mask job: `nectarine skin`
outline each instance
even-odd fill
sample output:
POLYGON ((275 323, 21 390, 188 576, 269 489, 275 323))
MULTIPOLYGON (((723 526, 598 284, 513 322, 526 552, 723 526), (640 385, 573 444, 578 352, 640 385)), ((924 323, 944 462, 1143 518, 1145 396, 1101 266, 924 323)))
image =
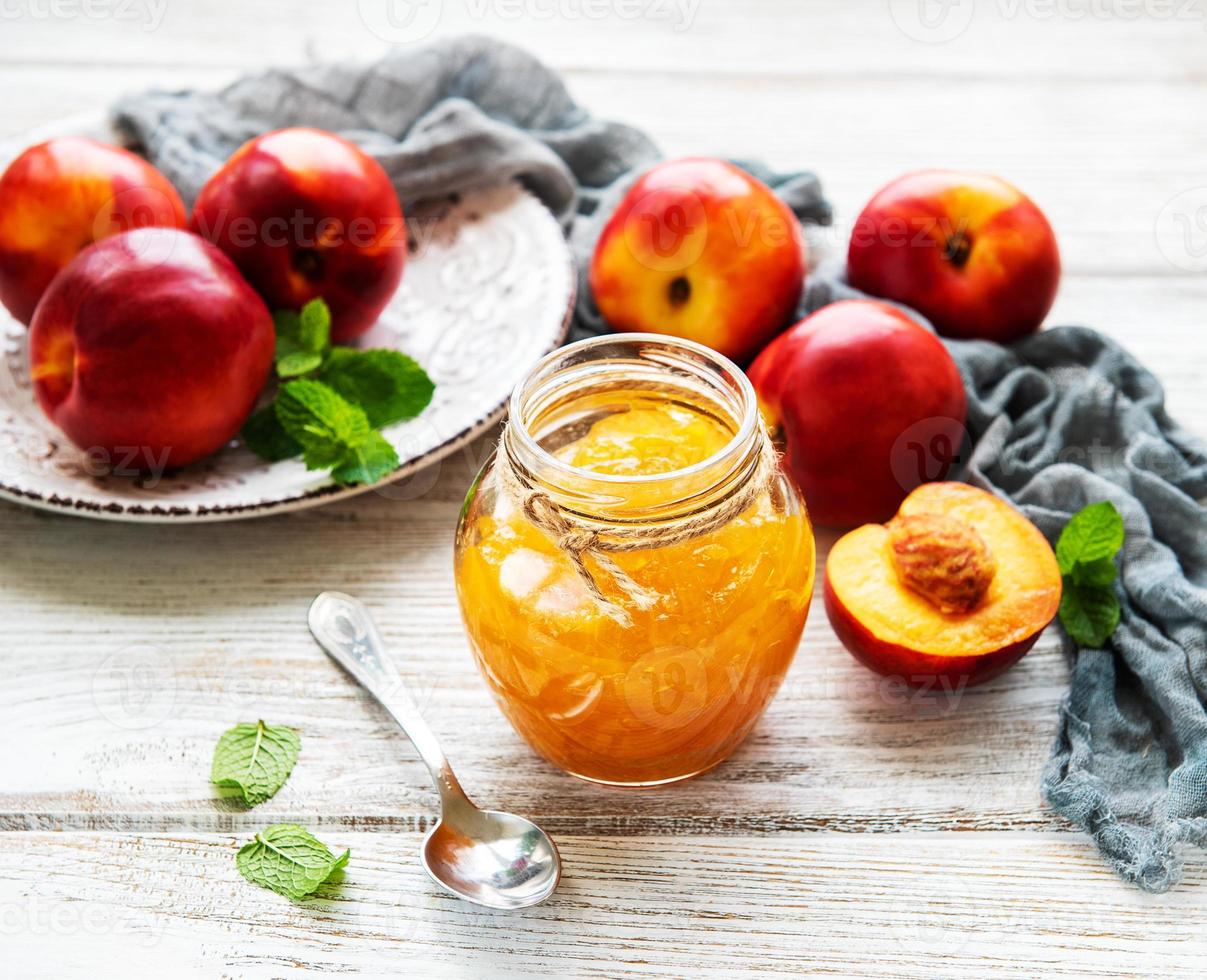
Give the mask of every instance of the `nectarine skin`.
POLYGON ((143 159, 123 149, 82 137, 60 137, 31 147, 18 156, 0 178, 0 300, 18 321, 29 325, 38 302, 53 277, 90 243, 112 234, 148 226, 185 227, 187 217, 180 196, 163 175, 143 159))
POLYGON ((986 682, 998 676, 1019 661, 1033 646, 1043 631, 1043 626, 1027 639, 1010 644, 995 652, 973 656, 938 656, 923 654, 899 645, 885 642, 877 638, 838 601, 827 574, 823 587, 824 605, 832 628, 846 649, 861 663, 880 674, 898 679, 912 686, 928 686, 938 681, 946 687, 972 686, 986 682))
POLYGON ((31 376, 37 400, 48 417, 100 467, 156 472, 180 466, 216 451, 233 438, 252 409, 271 369, 275 343, 273 320, 264 303, 220 250, 189 232, 162 228, 148 228, 106 238, 84 250, 54 279, 38 307, 30 332, 31 376))
POLYGON ((763 182, 728 162, 707 158, 690 158, 660 163, 641 177, 629 190, 601 233, 590 267, 590 286, 599 310, 612 330, 659 333, 694 340, 744 364, 786 325, 795 310, 804 281, 804 247, 797 220, 789 208, 763 182))
POLYGON ((221 247, 273 310, 298 309, 314 298, 323 298, 332 313, 332 339, 343 344, 370 329, 400 284, 407 254, 407 236, 402 210, 390 179, 378 163, 349 141, 320 129, 294 128, 271 132, 243 144, 202 188, 193 212, 191 229, 221 247))
POLYGON ((967 400, 956 365, 938 338, 896 309, 881 302, 854 300, 827 305, 777 338, 758 357, 748 372, 769 425, 780 430, 786 444, 785 461, 804 494, 811 518, 821 525, 844 526, 888 519, 908 492, 925 480, 942 478, 960 451, 967 400))
POLYGON ((1021 191, 999 178, 981 174, 933 170, 904 175, 876 193, 855 222, 848 251, 849 283, 862 291, 911 306, 927 317, 941 335, 1009 343, 1037 330, 1054 302, 1062 268, 1055 235, 1043 212, 1021 191))

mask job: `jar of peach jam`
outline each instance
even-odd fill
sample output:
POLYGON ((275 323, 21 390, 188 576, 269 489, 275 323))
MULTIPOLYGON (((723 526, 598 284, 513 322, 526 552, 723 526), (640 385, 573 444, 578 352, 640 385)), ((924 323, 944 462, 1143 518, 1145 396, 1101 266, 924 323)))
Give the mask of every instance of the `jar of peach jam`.
POLYGON ((474 483, 461 514, 455 545, 456 584, 464 623, 481 672, 506 716, 537 753, 573 775, 603 783, 641 787, 685 779, 718 765, 742 742, 773 697, 796 651, 808 612, 814 579, 813 534, 801 497, 779 467, 746 376, 726 358, 698 344, 651 335, 621 334, 574 343, 546 357, 512 395, 509 421, 498 450, 474 483))

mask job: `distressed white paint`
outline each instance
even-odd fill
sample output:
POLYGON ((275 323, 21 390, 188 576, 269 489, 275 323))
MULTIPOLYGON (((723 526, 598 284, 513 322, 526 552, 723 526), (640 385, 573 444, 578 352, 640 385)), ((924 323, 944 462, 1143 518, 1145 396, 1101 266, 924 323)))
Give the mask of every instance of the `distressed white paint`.
MULTIPOLYGON (((641 794, 593 788, 559 775, 528 752, 491 705, 460 634, 449 556, 455 509, 490 440, 481 440, 405 489, 237 527, 122 527, 63 520, 0 504, 0 623, 0 947, 12 976, 300 976, 339 971, 369 975, 666 975, 771 970, 834 977, 1201 976, 1207 885, 1199 858, 1178 891, 1154 900, 1114 880, 1087 842, 1044 809, 1037 787, 1067 675, 1052 635, 1008 675, 960 699, 905 700, 850 661, 816 605, 787 685, 752 738, 726 766, 685 787, 641 794), (412 857, 434 802, 408 746, 311 643, 302 619, 308 598, 328 586, 354 591, 370 603, 474 796, 536 817, 560 835, 569 877, 553 903, 517 917, 481 913, 434 893, 412 857), (328 898, 299 908, 236 877, 232 850, 257 827, 296 818, 354 854, 346 882, 328 898), (206 778, 213 740, 229 723, 261 716, 302 729, 303 755, 282 793, 249 815, 216 800, 206 778)), ((1052 321, 1092 323, 1122 340, 1165 380, 1174 414, 1207 434, 1206 282, 1169 262, 1154 233, 1157 214, 1175 194, 1207 182, 1207 30, 1176 18, 1029 17, 1027 5, 978 4, 968 30, 947 44, 916 44, 894 26, 887 1, 783 3, 705 0, 691 30, 620 20, 474 21, 461 0, 446 0, 441 29, 486 28, 523 42, 568 72, 574 92, 600 114, 629 119, 655 130, 668 152, 735 152, 818 169, 846 227, 877 185, 910 166, 945 164, 1002 172, 1032 192, 1055 221, 1068 270, 1052 321)), ((118 21, 3 21, 1 135, 95 106, 138 86, 216 83, 261 61, 379 50, 350 4, 210 1, 170 5, 156 32, 118 21)))

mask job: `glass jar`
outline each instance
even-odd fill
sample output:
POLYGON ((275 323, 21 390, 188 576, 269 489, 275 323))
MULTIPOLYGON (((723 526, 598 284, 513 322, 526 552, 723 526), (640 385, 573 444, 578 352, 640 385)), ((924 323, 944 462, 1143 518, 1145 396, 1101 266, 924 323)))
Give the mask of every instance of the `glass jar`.
POLYGON ((718 765, 742 742, 773 697, 794 655, 807 617, 814 580, 814 540, 802 499, 771 450, 750 382, 732 362, 703 346, 658 335, 623 334, 583 340, 547 355, 512 395, 509 422, 497 451, 472 485, 460 517, 455 546, 455 575, 462 616, 479 668, 506 717, 536 752, 573 775, 607 784, 645 786, 685 779, 718 765))

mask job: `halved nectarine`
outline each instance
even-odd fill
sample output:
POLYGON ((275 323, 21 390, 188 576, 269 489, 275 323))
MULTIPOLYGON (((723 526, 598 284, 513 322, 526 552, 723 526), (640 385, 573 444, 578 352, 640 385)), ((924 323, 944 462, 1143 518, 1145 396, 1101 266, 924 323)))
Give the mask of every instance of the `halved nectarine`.
POLYGON ((858 660, 876 671, 915 684, 932 683, 937 679, 960 685, 978 684, 999 674, 1023 657, 1057 613, 1061 594, 1061 573, 1051 548, 1041 532, 1007 501, 961 482, 922 484, 904 499, 896 516, 885 525, 867 524, 844 535, 831 549, 826 566, 824 597, 828 617, 839 639, 858 660))

